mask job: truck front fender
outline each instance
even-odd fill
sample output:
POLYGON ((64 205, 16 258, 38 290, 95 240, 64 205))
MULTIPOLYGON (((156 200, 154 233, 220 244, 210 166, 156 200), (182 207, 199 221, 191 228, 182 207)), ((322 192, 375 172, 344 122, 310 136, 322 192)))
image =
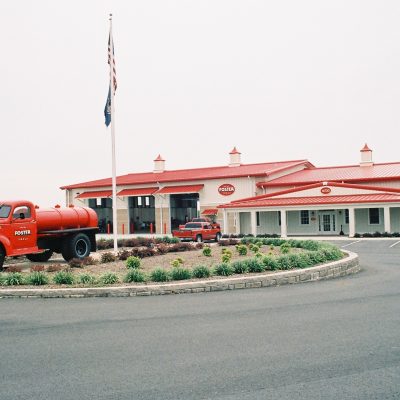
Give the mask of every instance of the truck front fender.
POLYGON ((10 240, 5 236, 4 235, 0 235, 0 246, 1 244, 4 248, 6 253, 6 256, 12 252, 12 248, 10 240))

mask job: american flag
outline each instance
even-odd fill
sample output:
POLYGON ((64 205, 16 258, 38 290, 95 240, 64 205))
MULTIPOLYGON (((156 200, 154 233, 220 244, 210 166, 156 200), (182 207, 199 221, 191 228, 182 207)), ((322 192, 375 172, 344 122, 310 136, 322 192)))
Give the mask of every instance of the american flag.
MULTIPOLYGON (((115 67, 114 48, 112 36, 111 32, 111 28, 110 31, 108 43, 108 63, 111 69, 111 63, 112 65, 112 76, 113 86, 114 92, 115 92, 117 88, 116 71, 115 67)), ((111 82, 110 82, 108 94, 106 104, 104 109, 105 123, 107 127, 110 125, 111 121, 111 82)))
POLYGON ((113 64, 112 67, 112 74, 114 85, 114 92, 117 88, 116 71, 115 65, 114 48, 113 40, 110 32, 109 36, 108 45, 108 63, 111 67, 111 63, 113 64))

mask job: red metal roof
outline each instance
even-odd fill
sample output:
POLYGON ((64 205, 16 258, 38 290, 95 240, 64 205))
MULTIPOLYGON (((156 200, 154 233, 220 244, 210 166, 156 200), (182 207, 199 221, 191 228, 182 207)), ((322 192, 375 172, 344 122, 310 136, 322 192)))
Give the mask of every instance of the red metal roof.
POLYGON ((130 196, 146 196, 151 195, 159 189, 156 187, 152 187, 150 188, 141 188, 129 189, 125 189, 117 193, 117 195, 121 197, 130 196))
POLYGON ((112 191, 110 190, 108 191, 93 191, 80 193, 80 194, 75 197, 77 198, 106 198, 111 196, 112 195, 112 191))
POLYGON ((207 209, 200 213, 203 215, 217 215, 218 213, 218 209, 216 208, 212 209, 207 209))
POLYGON ((219 207, 221 208, 258 208, 284 206, 303 206, 318 205, 341 204, 373 203, 400 203, 400 195, 388 193, 382 193, 380 194, 343 195, 333 196, 320 196, 280 198, 266 198, 250 201, 229 203, 219 207))
MULTIPOLYGON (((168 182, 180 182, 201 180, 230 178, 248 176, 267 176, 278 171, 281 171, 299 165, 303 164, 308 167, 314 167, 311 163, 306 160, 295 160, 293 161, 288 161, 264 163, 252 164, 244 164, 235 167, 225 166, 202 168, 175 170, 156 173, 150 172, 129 174, 117 177, 117 186, 127 185, 154 184, 168 182)), ((61 189, 88 188, 111 186, 111 178, 97 180, 62 186, 61 189)))
POLYGON ((305 169, 273 180, 268 182, 261 182, 257 183, 257 187, 291 186, 310 184, 323 181, 354 182, 383 181, 400 179, 400 162, 395 163, 374 164, 371 166, 363 166, 357 165, 336 167, 314 168, 305 169))
POLYGON ((156 192, 155 194, 162 194, 183 193, 196 193, 203 189, 204 185, 202 184, 200 185, 193 185, 173 186, 168 186, 164 187, 156 192))

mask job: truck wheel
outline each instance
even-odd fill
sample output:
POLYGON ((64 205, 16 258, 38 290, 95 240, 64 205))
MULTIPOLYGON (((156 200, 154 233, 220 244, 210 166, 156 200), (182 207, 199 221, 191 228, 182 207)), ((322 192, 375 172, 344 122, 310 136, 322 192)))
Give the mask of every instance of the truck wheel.
POLYGON ((0 271, 4 270, 3 269, 3 266, 6 254, 4 249, 2 245, 0 245, 0 271))
POLYGON ((216 235, 215 239, 216 243, 217 241, 218 243, 221 238, 221 233, 218 232, 216 235))
POLYGON ((91 251, 91 247, 90 240, 87 235, 82 233, 79 233, 71 237, 68 237, 63 244, 62 253, 63 258, 67 261, 69 261, 74 258, 82 259, 88 256, 91 251))
POLYGON ((201 236, 200 234, 196 236, 196 242, 200 242, 198 243, 202 242, 202 234, 201 236))
POLYGON ((30 254, 26 255, 27 259, 33 262, 44 262, 49 260, 53 253, 53 251, 51 250, 45 250, 44 252, 35 254, 30 254))

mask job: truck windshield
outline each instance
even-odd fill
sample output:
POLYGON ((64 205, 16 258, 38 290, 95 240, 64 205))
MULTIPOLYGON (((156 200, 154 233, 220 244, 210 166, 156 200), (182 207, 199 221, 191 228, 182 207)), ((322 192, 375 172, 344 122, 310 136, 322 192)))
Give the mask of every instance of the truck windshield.
POLYGON ((1 205, 0 208, 0 218, 8 218, 9 215, 11 210, 11 206, 5 205, 1 205))
POLYGON ((201 223, 188 223, 185 225, 185 229, 200 229, 202 227, 201 223))

